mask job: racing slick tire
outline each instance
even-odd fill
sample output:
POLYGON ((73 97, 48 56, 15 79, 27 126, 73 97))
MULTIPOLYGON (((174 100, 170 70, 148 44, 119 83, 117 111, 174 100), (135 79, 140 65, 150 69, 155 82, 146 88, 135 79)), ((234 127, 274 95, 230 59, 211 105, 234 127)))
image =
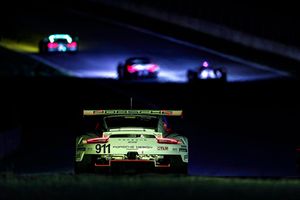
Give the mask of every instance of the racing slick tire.
POLYGON ((222 74, 221 81, 224 83, 228 82, 227 81, 227 73, 223 72, 222 74))
POLYGON ((118 78, 119 80, 123 80, 125 78, 124 75, 124 70, 122 66, 120 64, 117 69, 118 73, 118 78))
POLYGON ((88 155, 84 156, 82 161, 80 162, 75 162, 74 170, 75 174, 87 173, 91 173, 94 172, 94 167, 92 165, 92 157, 88 155))
POLYGON ((195 82, 197 78, 197 73, 191 70, 188 70, 187 75, 188 82, 191 83, 195 82))
POLYGON ((40 41, 38 46, 39 50, 40 55, 41 54, 45 54, 48 53, 48 49, 47 42, 46 44, 43 40, 41 41, 40 41))
POLYGON ((187 175, 188 175, 188 165, 186 163, 182 162, 181 157, 179 156, 173 156, 173 158, 172 156, 170 160, 171 168, 171 172, 176 174, 187 175))
POLYGON ((173 156, 165 156, 164 161, 165 159, 165 162, 170 164, 170 168, 161 169, 157 172, 170 174, 183 175, 188 175, 188 164, 183 162, 181 158, 181 156, 177 156, 171 155, 173 156))

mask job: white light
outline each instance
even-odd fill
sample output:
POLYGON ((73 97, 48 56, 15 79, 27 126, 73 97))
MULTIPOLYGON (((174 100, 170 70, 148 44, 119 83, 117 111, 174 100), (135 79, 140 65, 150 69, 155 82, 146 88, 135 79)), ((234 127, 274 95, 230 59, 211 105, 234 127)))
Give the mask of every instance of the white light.
POLYGON ((215 79, 216 77, 215 72, 212 70, 210 70, 209 73, 209 78, 215 79))
POLYGON ((205 79, 207 79, 209 74, 207 70, 205 70, 200 73, 200 78, 205 79))
POLYGON ((135 69, 140 70, 146 70, 147 69, 147 65, 137 64, 133 64, 135 65, 132 65, 135 69))
POLYGON ((222 77, 222 73, 219 71, 217 71, 216 74, 217 78, 221 78, 222 77))
POLYGON ((52 34, 54 35, 50 35, 48 38, 51 43, 53 43, 55 39, 66 39, 68 42, 69 43, 73 42, 72 41, 72 39, 70 35, 66 34, 52 34))

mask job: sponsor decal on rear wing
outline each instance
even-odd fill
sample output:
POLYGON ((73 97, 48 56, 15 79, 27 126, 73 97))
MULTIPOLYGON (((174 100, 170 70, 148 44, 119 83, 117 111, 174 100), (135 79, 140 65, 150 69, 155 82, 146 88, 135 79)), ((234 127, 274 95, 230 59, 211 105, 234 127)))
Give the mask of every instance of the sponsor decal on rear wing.
POLYGON ((182 110, 83 110, 83 115, 85 116, 104 115, 129 115, 133 114, 142 115, 149 115, 168 116, 182 116, 182 110))

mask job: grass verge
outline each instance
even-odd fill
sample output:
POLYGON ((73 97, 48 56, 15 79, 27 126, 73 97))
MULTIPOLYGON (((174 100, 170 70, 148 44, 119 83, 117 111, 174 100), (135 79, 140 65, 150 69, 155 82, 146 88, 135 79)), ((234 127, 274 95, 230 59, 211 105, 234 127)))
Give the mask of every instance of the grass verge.
POLYGON ((206 177, 184 176, 146 176, 110 176, 88 175, 58 174, 34 175, 18 175, 6 173, 0 176, 0 199, 54 199, 58 198, 63 199, 84 199, 92 198, 103 199, 107 198, 116 199, 154 199, 158 198, 175 199, 181 198, 188 199, 237 199, 241 200, 256 199, 283 199, 287 200, 292 199, 300 199, 300 180, 286 179, 250 179, 228 178, 206 177))

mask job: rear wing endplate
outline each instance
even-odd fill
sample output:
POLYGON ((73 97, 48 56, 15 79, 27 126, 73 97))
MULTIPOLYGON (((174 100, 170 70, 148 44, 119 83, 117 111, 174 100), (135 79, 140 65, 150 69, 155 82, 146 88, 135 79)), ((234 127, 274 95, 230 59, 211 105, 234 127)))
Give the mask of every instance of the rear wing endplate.
POLYGON ((182 116, 182 110, 83 110, 83 115, 86 116, 105 115, 132 115, 130 114, 139 115, 148 115, 167 116, 182 116))

